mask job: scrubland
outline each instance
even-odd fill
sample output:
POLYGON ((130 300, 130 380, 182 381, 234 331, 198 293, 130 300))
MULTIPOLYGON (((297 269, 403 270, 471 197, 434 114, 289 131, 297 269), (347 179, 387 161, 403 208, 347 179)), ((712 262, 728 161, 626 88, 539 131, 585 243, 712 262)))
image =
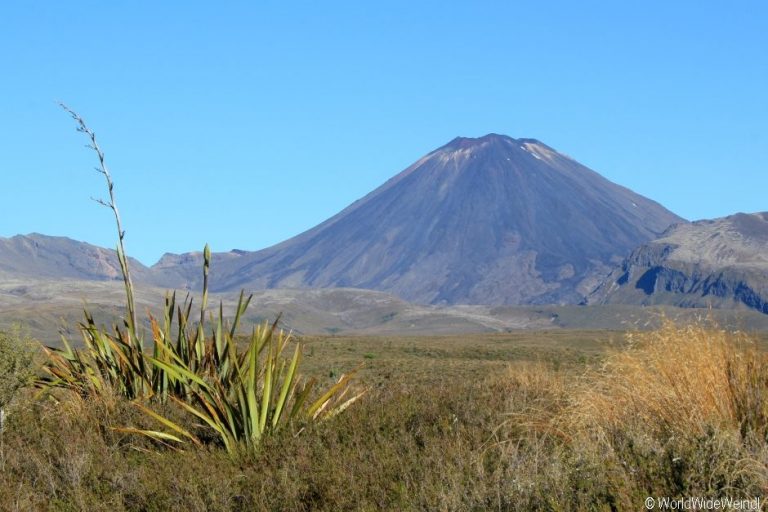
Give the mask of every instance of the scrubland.
MULTIPOLYGON (((339 414, 320 422, 297 423, 264 438, 255 451, 232 458, 211 430, 171 402, 151 405, 156 411, 194 433, 202 445, 163 443, 119 428, 157 428, 157 424, 122 397, 105 393, 85 398, 61 389, 42 394, 34 386, 18 387, 22 372, 1 380, 2 386, 16 386, 4 404, 6 414, 0 459, 0 509, 11 510, 641 510, 646 496, 761 497, 768 486, 768 362, 759 340, 706 325, 682 326, 668 325, 651 332, 560 331, 448 337, 318 337, 304 339, 304 372, 328 384, 362 361, 366 363, 353 386, 368 393, 339 414)), ((6 364, 6 376, 17 370, 6 364)))

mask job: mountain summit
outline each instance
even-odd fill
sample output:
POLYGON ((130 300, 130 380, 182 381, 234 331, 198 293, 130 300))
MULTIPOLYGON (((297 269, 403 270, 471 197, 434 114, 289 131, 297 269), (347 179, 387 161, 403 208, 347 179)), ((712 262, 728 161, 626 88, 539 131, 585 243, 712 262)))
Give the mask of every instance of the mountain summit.
MULTIPOLYGON (((681 219, 658 204, 616 184, 535 139, 516 139, 492 133, 481 138, 459 137, 422 158, 361 199, 314 228, 270 248, 251 253, 219 254, 214 261, 211 281, 219 291, 235 289, 353 287, 386 291, 411 301, 436 304, 476 303, 501 304, 580 303, 599 281, 636 246, 654 238, 681 219)), ((187 281, 183 284, 195 288, 199 268, 184 270, 184 260, 196 261, 183 255, 164 257, 163 267, 187 281)))

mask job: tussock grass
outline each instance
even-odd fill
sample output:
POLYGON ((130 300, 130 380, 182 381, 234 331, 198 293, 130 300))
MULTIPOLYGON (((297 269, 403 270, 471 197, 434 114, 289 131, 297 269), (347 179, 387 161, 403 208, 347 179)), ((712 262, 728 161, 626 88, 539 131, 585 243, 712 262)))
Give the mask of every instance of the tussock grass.
POLYGON ((764 399, 768 390, 768 358, 747 335, 700 324, 680 327, 666 321, 659 330, 629 335, 629 347, 608 356, 602 367, 586 373, 572 392, 568 404, 554 420, 552 427, 568 436, 567 450, 586 467, 577 483, 609 498, 624 508, 636 506, 644 496, 725 496, 749 498, 762 495, 768 488, 768 459, 765 454, 768 426, 768 408, 764 399))
POLYGON ((703 435, 708 428, 735 429, 745 434, 749 431, 763 435, 768 424, 768 405, 763 398, 768 385, 768 363, 764 353, 758 350, 755 342, 742 333, 729 333, 724 330, 697 325, 679 327, 667 322, 660 330, 630 335, 628 348, 610 356, 600 370, 588 375, 574 399, 571 411, 574 428, 593 432, 597 430, 609 431, 617 428, 640 427, 658 435, 703 435))

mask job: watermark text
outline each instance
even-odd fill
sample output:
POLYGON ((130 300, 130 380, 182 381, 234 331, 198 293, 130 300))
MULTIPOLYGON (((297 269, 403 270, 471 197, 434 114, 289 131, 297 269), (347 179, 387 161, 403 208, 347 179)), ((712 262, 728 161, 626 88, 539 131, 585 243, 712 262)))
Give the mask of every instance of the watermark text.
POLYGON ((741 499, 726 497, 715 498, 695 497, 678 498, 666 497, 647 497, 644 503, 646 510, 654 510, 707 511, 711 510, 738 511, 761 511, 763 503, 761 497, 757 497, 745 499, 741 499))

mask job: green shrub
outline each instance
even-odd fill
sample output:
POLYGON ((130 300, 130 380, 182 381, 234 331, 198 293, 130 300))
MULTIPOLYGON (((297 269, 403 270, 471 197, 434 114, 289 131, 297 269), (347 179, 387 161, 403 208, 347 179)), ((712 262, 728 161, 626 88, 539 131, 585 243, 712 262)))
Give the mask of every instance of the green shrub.
POLYGON ((12 403, 20 390, 32 382, 35 372, 34 367, 35 363, 34 353, 31 340, 23 335, 20 328, 16 328, 9 332, 0 331, 0 470, 5 466, 5 454, 4 433, 8 408, 12 403))
POLYGON ((34 375, 34 355, 33 342, 23 334, 20 328, 16 328, 8 332, 0 331, 0 411, 4 410, 13 400, 19 390, 32 382, 34 375))

